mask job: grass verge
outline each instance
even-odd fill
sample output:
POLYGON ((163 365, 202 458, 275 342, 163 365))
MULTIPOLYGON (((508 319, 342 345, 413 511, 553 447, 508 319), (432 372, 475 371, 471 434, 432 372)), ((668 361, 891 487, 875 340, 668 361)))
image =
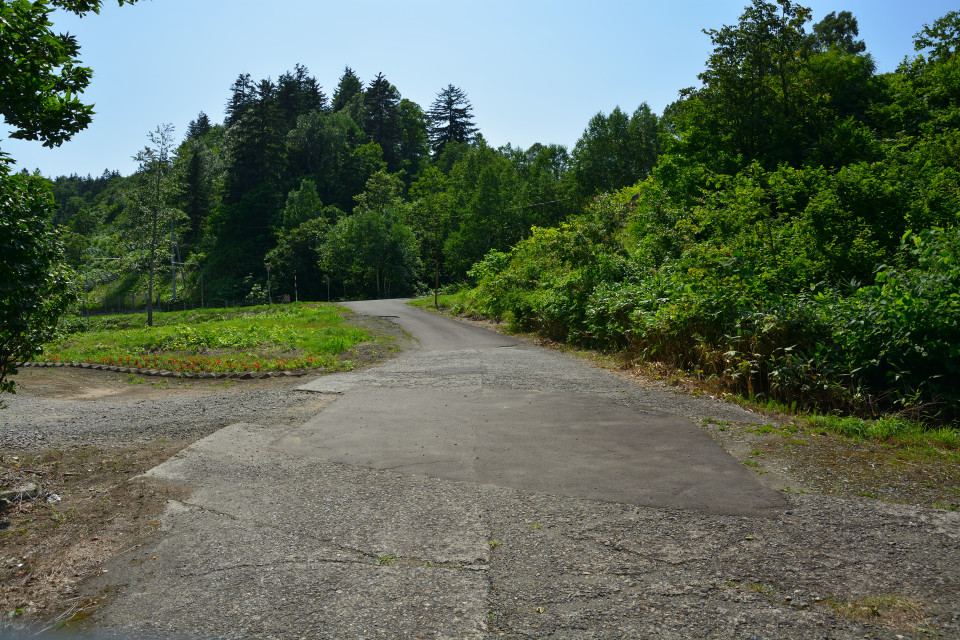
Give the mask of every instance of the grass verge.
POLYGON ((335 371, 350 369, 354 365, 342 356, 357 345, 370 339, 372 334, 362 328, 351 326, 344 319, 349 310, 330 304, 295 303, 284 305, 196 310, 156 314, 154 327, 147 327, 144 314, 71 319, 65 324, 68 333, 64 339, 47 345, 38 360, 52 362, 85 362, 143 369, 162 369, 180 372, 225 372, 316 369, 335 371))

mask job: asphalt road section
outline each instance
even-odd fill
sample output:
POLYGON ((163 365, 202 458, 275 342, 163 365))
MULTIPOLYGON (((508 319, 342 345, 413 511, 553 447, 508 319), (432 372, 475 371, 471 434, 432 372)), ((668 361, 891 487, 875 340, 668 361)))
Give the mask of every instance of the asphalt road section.
POLYGON ((921 618, 949 636, 957 633, 960 543, 957 513, 773 491, 701 433, 692 420, 698 416, 750 423, 760 418, 730 404, 645 389, 574 358, 389 301, 350 304, 358 312, 393 318, 420 344, 379 367, 316 378, 291 394, 312 394, 331 403, 301 424, 268 421, 230 424, 150 471, 143 482, 175 483, 191 490, 189 498, 169 504, 156 536, 109 563, 99 579, 88 584, 87 624, 101 637, 184 638, 903 638, 902 628, 838 615, 844 603, 869 602, 877 610, 904 605, 902 625, 921 618))

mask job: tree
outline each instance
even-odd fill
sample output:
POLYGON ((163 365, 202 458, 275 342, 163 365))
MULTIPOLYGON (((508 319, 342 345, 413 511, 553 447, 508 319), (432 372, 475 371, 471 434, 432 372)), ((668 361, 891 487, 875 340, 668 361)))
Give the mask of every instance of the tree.
POLYGON ((197 119, 192 121, 188 124, 186 136, 186 140, 193 140, 201 137, 207 134, 211 131, 212 125, 208 116, 202 110, 198 115, 197 119))
MULTIPOLYGON (((179 204, 189 221, 188 239, 193 242, 200 237, 203 226, 215 206, 217 192, 215 182, 217 159, 206 138, 192 138, 188 136, 187 140, 180 146, 177 155, 177 181, 179 185, 179 204)), ((222 134, 222 128, 218 126, 218 132, 222 134)))
POLYGON ((281 122, 284 129, 290 129, 296 122, 298 117, 304 114, 317 111, 323 111, 327 109, 327 98, 316 79, 310 75, 306 67, 300 64, 296 64, 293 72, 287 72, 280 76, 277 83, 276 95, 281 122))
MULTIPOLYGON (((7 377, 17 373, 16 364, 38 352, 41 345, 55 335, 59 319, 73 301, 70 278, 62 263, 63 253, 52 224, 54 205, 51 198, 51 184, 38 176, 23 175, 11 176, 9 170, 10 159, 0 151, 0 324, 0 392, 14 392, 14 385, 7 377)), ((50 13, 56 9, 66 10, 80 16, 98 12, 103 3, 98 0, 20 0, 0 3, 0 115, 13 130, 11 137, 26 140, 36 140, 48 147, 58 147, 88 125, 92 117, 92 106, 83 103, 79 97, 90 82, 92 70, 80 65, 78 43, 73 36, 51 32, 50 13)), ((137 0, 118 0, 118 5, 131 4, 137 0)))
POLYGON ((784 162, 794 166, 802 164, 808 143, 819 126, 819 117, 816 111, 821 101, 802 80, 800 72, 809 56, 809 36, 803 27, 810 19, 810 10, 788 0, 777 0, 776 4, 755 0, 745 9, 737 24, 704 31, 715 46, 706 63, 706 70, 698 75, 704 87, 682 91, 683 100, 673 113, 674 135, 673 149, 680 155, 721 173, 734 173, 755 160, 769 170, 784 162))
POLYGON ((835 48, 850 54, 859 54, 865 52, 866 46, 862 40, 854 40, 859 34, 858 22, 851 12, 842 10, 839 14, 835 12, 830 13, 813 26, 813 43, 815 48, 821 51, 826 51, 835 48))
POLYGON ((916 51, 928 50, 928 57, 932 60, 944 62, 960 50, 960 11, 955 10, 949 12, 929 25, 924 24, 922 29, 914 36, 914 47, 916 51))
POLYGON ((383 152, 383 156, 390 171, 396 171, 399 167, 399 162, 397 150, 399 139, 399 130, 398 124, 400 92, 386 79, 382 73, 378 73, 377 77, 370 82, 364 94, 364 114, 363 129, 371 141, 379 144, 383 152))
POLYGON ((324 217, 316 217, 305 222, 281 235, 278 239, 277 246, 266 254, 264 260, 271 265, 275 292, 279 294, 288 293, 292 299, 295 295, 306 300, 318 300, 322 298, 321 277, 318 269, 319 251, 329 226, 328 220, 324 217), (298 283, 296 293, 293 287, 294 282, 298 283))
POLYGON ((0 242, 0 392, 14 392, 14 383, 7 377, 17 373, 16 365, 40 353, 40 346, 55 335, 58 321, 75 299, 70 271, 62 264, 63 244, 52 222, 54 207, 49 183, 42 177, 22 174, 11 176, 5 163, 0 163, 0 242))
POLYGON ((256 94, 253 82, 249 73, 241 73, 231 87, 231 95, 225 109, 226 114, 225 125, 230 126, 237 122, 244 114, 256 99, 256 94))
MULTIPOLYGON (((92 120, 92 106, 84 104, 79 97, 91 81, 92 69, 80 66, 79 45, 73 35, 52 33, 49 15, 55 9, 62 9, 82 16, 90 12, 98 13, 102 3, 98 0, 42 0, 33 2, 19 1, 0 3, 0 112, 7 123, 15 129, 10 137, 26 140, 38 140, 48 147, 59 146, 77 132, 87 127, 92 120)), ((131 4, 137 0, 118 0, 119 4, 131 4)))
POLYGON ((380 212, 371 210, 363 210, 344 218, 331 228, 321 249, 321 268, 342 282, 345 293, 351 286, 354 293, 364 296, 388 297, 392 294, 400 294, 412 291, 413 280, 420 267, 416 238, 410 228, 398 219, 393 211, 380 212))
POLYGON ((428 111, 431 123, 428 131, 430 142, 435 154, 440 154, 448 143, 453 142, 468 143, 479 129, 473 123, 472 106, 467 98, 466 93, 459 88, 450 84, 439 93, 428 111))
POLYGON ((427 133, 429 118, 416 103, 406 99, 401 99, 398 108, 398 144, 397 148, 398 170, 405 172, 407 182, 419 173, 429 153, 429 143, 427 133))
POLYGON ((277 229, 280 236, 310 220, 320 217, 324 209, 323 204, 317 192, 316 183, 305 177, 301 181, 299 189, 291 190, 288 194, 285 206, 281 214, 281 218, 277 229))
POLYGON ((354 100, 355 96, 362 96, 363 92, 363 88, 362 83, 354 71, 348 66, 346 66, 333 95, 332 110, 338 112, 347 108, 354 100))
POLYGON ((141 246, 148 254, 147 268, 148 272, 147 326, 152 326, 153 314, 153 296, 157 249, 166 244, 160 240, 161 226, 169 222, 172 236, 175 220, 180 212, 168 205, 171 194, 170 174, 172 161, 173 124, 165 124, 158 127, 148 135, 149 144, 133 158, 140 164, 139 172, 142 179, 139 189, 135 193, 135 209, 132 230, 135 237, 141 239, 141 246))
POLYGON ((659 120, 645 102, 634 113, 632 118, 617 107, 607 116, 599 113, 591 119, 586 130, 578 141, 572 153, 572 178, 581 197, 588 198, 600 193, 611 192, 642 180, 653 170, 660 152, 659 120))
POLYGON ((286 142, 289 168, 292 174, 312 178, 316 184, 320 198, 329 203, 335 202, 345 209, 350 207, 355 191, 348 191, 348 186, 352 181, 348 175, 351 154, 362 138, 362 131, 354 121, 342 112, 311 112, 299 117, 296 126, 288 132, 286 142))
POLYGON ((433 278, 435 307, 439 309, 438 294, 440 275, 440 246, 445 237, 446 226, 449 222, 450 212, 449 196, 447 192, 449 181, 445 174, 434 166, 429 166, 411 186, 411 194, 414 199, 409 210, 409 214, 415 234, 421 239, 421 258, 428 249, 430 254, 428 260, 433 263, 434 269, 433 278))

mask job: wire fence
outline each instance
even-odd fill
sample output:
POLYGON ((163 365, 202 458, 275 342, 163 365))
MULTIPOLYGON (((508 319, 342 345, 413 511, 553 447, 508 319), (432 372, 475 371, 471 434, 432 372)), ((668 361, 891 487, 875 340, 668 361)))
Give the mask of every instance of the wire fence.
MULTIPOLYGON (((153 306, 153 313, 159 313, 177 311, 184 311, 208 308, 231 307, 245 307, 269 304, 286 304, 291 302, 291 296, 284 295, 256 298, 249 298, 241 300, 217 299, 210 299, 200 302, 192 300, 164 301, 157 301, 153 306)), ((104 315, 137 314, 146 314, 148 310, 146 302, 143 297, 126 296, 105 298, 100 301, 88 300, 82 300, 77 309, 77 314, 84 317, 104 315)))

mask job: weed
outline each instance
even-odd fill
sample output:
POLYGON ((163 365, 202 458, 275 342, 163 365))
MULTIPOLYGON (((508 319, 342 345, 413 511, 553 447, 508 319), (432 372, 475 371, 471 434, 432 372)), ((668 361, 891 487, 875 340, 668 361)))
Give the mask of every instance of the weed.
POLYGON ((493 549, 501 545, 502 543, 498 541, 494 540, 490 540, 489 539, 488 544, 492 550, 493 549))
POLYGON ((755 582, 751 582, 747 584, 749 590, 760 594, 769 597, 773 595, 774 590, 772 586, 764 583, 755 582))
POLYGON ((142 377, 135 374, 128 374, 125 379, 126 382, 131 385, 139 385, 145 383, 145 378, 142 377))
POLYGON ((759 463, 755 460, 747 459, 742 462, 743 465, 753 467, 759 467, 759 463))
POLYGON ((377 565, 388 566, 394 564, 399 558, 395 555, 391 554, 391 555, 380 556, 377 560, 377 565))
POLYGON ((845 602, 835 597, 829 597, 826 601, 827 606, 838 615, 847 619, 859 621, 875 619, 892 626, 905 626, 922 620, 924 606, 921 601, 894 595, 884 595, 851 602, 845 602))
POLYGON ((751 456, 760 457, 764 457, 765 453, 761 450, 759 449, 754 449, 750 451, 749 455, 751 456))
POLYGON ((704 418, 701 422, 705 425, 709 425, 711 424, 721 426, 728 426, 734 424, 730 421, 713 418, 704 418))

